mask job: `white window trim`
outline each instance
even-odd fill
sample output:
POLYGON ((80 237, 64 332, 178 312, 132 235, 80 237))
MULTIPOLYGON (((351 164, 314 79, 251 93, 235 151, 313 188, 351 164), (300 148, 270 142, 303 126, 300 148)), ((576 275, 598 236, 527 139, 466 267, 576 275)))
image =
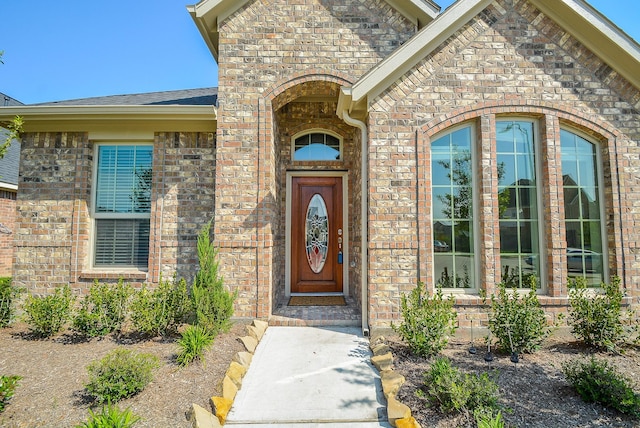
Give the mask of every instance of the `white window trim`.
MULTIPOLYGON (((600 199, 600 225, 602 242, 601 243, 603 251, 602 257, 603 269, 603 281, 610 277, 609 254, 609 247, 606 238, 607 236, 605 202, 605 184, 603 170, 602 147, 602 143, 594 139, 593 137, 579 129, 566 124, 562 123, 559 129, 575 134, 595 146, 596 155, 597 171, 598 195, 600 199)), ((562 220, 566 226, 566 215, 562 220)), ((561 171, 562 174, 562 166, 561 171)))
POLYGON ((104 140, 106 141, 95 142, 93 149, 91 192, 90 221, 89 258, 88 264, 91 271, 112 272, 147 272, 149 268, 98 266, 95 265, 96 237, 97 232, 96 219, 131 219, 146 218, 151 219, 151 213, 133 213, 129 214, 119 213, 96 213, 95 211, 97 192, 98 160, 99 146, 149 146, 153 147, 153 142, 130 141, 118 140, 114 141, 104 140))
MULTIPOLYGON (((538 224, 538 255, 540 268, 538 282, 537 295, 546 295, 548 292, 547 269, 546 263, 541 262, 546 258, 548 251, 548 247, 545 232, 547 227, 544 216, 544 205, 542 189, 548 187, 549 183, 543 182, 542 149, 542 144, 549 144, 549 142, 541 140, 540 120, 529 116, 520 116, 516 114, 496 117, 495 123, 507 121, 514 121, 527 122, 533 125, 534 136, 533 141, 534 149, 533 151, 535 164, 536 182, 537 218, 538 224)), ((498 260, 500 267, 500 277, 502 274, 501 251, 498 255, 498 260)), ((526 293, 530 290, 526 288, 517 288, 518 292, 526 293)), ((495 148, 495 140, 493 146, 495 148)))
MULTIPOLYGON (((473 272, 474 278, 473 287, 469 288, 443 288, 443 293, 454 295, 478 295, 480 292, 480 276, 481 272, 479 260, 479 256, 481 248, 478 233, 480 230, 480 210, 479 206, 480 200, 480 196, 476 186, 479 181, 482 177, 478 173, 479 169, 476 163, 478 158, 478 143, 476 121, 467 121, 448 128, 436 134, 429 139, 433 142, 440 138, 465 128, 469 128, 470 132, 472 191, 472 201, 473 205, 471 222, 473 229, 473 272)), ((437 274, 435 270, 435 252, 433 248, 433 237, 428 245, 432 254, 432 264, 431 268, 432 282, 435 286, 437 283, 437 274)), ((431 204, 431 209, 428 221, 431 229, 433 229, 433 186, 430 190, 431 204)), ((432 165, 429 171, 433 174, 432 165)), ((432 163, 432 157, 430 152, 431 165, 432 163)))
POLYGON ((311 128, 297 133, 291 137, 290 145, 291 149, 291 161, 294 162, 344 162, 344 150, 343 137, 336 133, 332 131, 326 129, 320 128, 311 128), (294 160, 295 152, 295 142, 298 138, 315 133, 324 134, 329 135, 338 139, 339 143, 339 149, 340 155, 339 159, 329 161, 325 160, 294 160))

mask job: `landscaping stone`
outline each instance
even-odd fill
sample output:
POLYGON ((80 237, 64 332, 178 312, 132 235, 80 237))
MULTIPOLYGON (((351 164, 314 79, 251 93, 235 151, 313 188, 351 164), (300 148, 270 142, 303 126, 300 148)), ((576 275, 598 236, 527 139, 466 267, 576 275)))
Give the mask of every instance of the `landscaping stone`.
POLYGON ((238 392, 238 388, 234 382, 228 377, 230 376, 225 376, 223 380, 223 388, 222 386, 223 393, 223 397, 232 401, 233 401, 238 392))
POLYGON ((392 370, 385 370, 380 373, 381 380, 384 394, 387 399, 391 396, 395 396, 395 395, 403 384, 404 384, 405 380, 404 376, 392 370))
POLYGON ((389 346, 385 343, 381 343, 372 347, 371 349, 374 356, 383 355, 389 353, 391 350, 389 346))
POLYGON ((395 426, 398 428, 421 428, 421 426, 412 415, 411 417, 399 419, 395 421, 395 426))
POLYGON ((390 351, 385 354, 372 357, 371 360, 372 363, 376 368, 379 372, 391 370, 393 366, 393 357, 390 351))
POLYGON ((233 400, 230 400, 226 398, 215 396, 211 398, 211 404, 215 415, 219 421, 221 425, 224 425, 226 421, 226 418, 233 404, 233 400))
POLYGON ((248 335, 254 338, 259 342, 260 338, 261 339, 259 331, 255 326, 251 325, 247 325, 246 328, 248 335))
POLYGON ((246 350, 251 353, 253 354, 258 344, 258 340, 250 336, 243 336, 245 337, 240 337, 239 339, 243 344, 244 345, 246 350))
POLYGON ((237 362, 232 361, 227 369, 226 376, 230 378, 237 387, 240 388, 242 384, 242 379, 248 370, 243 366, 237 362))
POLYGON ((213 414, 202 407, 194 403, 191 410, 189 419, 192 424, 192 428, 217 428, 222 427, 220 422, 213 414))
POLYGON ((268 323, 264 321, 258 320, 253 320, 252 324, 258 331, 259 337, 258 335, 258 340, 261 340, 268 327, 268 323))
POLYGON ((374 347, 381 344, 384 344, 386 340, 384 336, 380 335, 377 336, 373 337, 372 337, 370 341, 370 348, 373 352, 374 347))
POLYGON ((245 351, 241 351, 241 352, 236 353, 233 358, 233 362, 234 360, 247 369, 248 369, 252 360, 253 356, 251 353, 245 351))
POLYGON ((393 427, 398 427, 397 422, 398 420, 411 418, 411 412, 410 408, 406 405, 400 402, 393 395, 388 397, 387 398, 387 413, 389 422, 393 427))

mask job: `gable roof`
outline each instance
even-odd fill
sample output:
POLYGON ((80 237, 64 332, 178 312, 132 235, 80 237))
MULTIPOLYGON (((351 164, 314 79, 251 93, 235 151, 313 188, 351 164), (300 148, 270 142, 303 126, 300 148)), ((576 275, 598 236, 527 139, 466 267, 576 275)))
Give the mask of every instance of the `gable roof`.
MULTIPOLYGON (((219 24, 239 9, 249 2, 249 0, 202 0, 198 3, 187 7, 187 9, 190 14, 215 60, 218 61, 219 30, 219 24)), ((441 8, 431 0, 386 0, 391 6, 417 26, 417 28, 422 28, 432 21, 439 13, 441 8)))
MULTIPOLYGON (((342 112, 347 111, 352 117, 361 118, 367 115, 370 101, 379 95, 468 22, 490 4, 493 0, 459 0, 399 48, 364 75, 350 87, 343 87, 340 94, 337 113, 342 118, 342 112)), ((640 90, 640 45, 598 11, 583 0, 528 0, 534 5, 576 38, 634 86, 640 90)))

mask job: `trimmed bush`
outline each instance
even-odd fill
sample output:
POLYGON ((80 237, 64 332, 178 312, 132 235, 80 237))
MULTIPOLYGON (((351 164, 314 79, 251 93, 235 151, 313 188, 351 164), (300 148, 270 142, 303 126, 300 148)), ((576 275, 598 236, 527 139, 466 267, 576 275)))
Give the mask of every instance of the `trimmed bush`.
POLYGON ((207 223, 202 229, 198 236, 197 245, 199 264, 199 269, 195 276, 191 292, 195 314, 195 324, 204 328, 215 335, 222 331, 227 331, 230 326, 230 319, 233 314, 233 303, 238 294, 229 292, 224 286, 223 278, 219 274, 218 250, 210 240, 210 231, 211 223, 207 223))
POLYGON ((595 402, 633 416, 640 417, 640 396, 634 392, 630 386, 631 381, 623 376, 616 368, 604 360, 600 360, 592 356, 588 361, 573 360, 562 364, 562 369, 569 383, 573 386, 585 402, 595 402))
POLYGON ((177 361, 181 366, 185 366, 197 359, 202 359, 205 352, 210 349, 214 341, 214 335, 201 326, 193 326, 189 325, 182 334, 182 337, 177 342, 179 349, 179 353, 177 357, 177 361))
POLYGON ((28 296, 24 305, 25 319, 33 335, 40 337, 50 337, 61 331, 70 319, 72 314, 72 305, 75 300, 71 294, 70 287, 67 285, 57 289, 53 295, 38 297, 31 295, 28 296))
POLYGON ((13 286, 11 277, 0 277, 0 328, 8 326, 13 320, 15 316, 15 308, 14 301, 19 293, 19 289, 13 286))
POLYGON ((89 375, 89 381, 85 386, 86 390, 100 403, 106 402, 111 403, 133 396, 142 391, 153 379, 153 370, 159 366, 157 357, 150 354, 138 353, 122 348, 117 348, 109 353, 103 358, 90 364, 87 368, 89 375))
POLYGON ((498 346, 503 352, 530 353, 539 349, 544 341, 552 332, 552 328, 548 326, 545 313, 539 302, 536 291, 537 287, 535 276, 527 276, 529 290, 526 294, 522 294, 514 287, 508 291, 505 282, 498 284, 498 295, 491 295, 491 312, 489 318, 489 329, 498 342, 498 346))
POLYGON ((75 428, 132 428, 140 419, 140 417, 134 414, 130 409, 120 410, 116 406, 108 404, 101 409, 100 413, 94 413, 90 408, 89 410, 90 416, 88 421, 76 426, 75 428))
POLYGON ((574 335, 589 346, 614 352, 627 337, 623 323, 621 304, 624 296, 620 288, 620 277, 614 276, 610 283, 602 283, 603 294, 596 294, 594 290, 588 289, 585 278, 579 277, 569 281, 569 290, 570 305, 568 321, 574 335))
POLYGON ((79 309, 73 320, 73 329, 82 334, 91 337, 103 336, 115 331, 119 331, 124 323, 126 318, 128 302, 133 292, 132 287, 120 279, 117 284, 112 284, 100 283, 96 280, 83 300, 79 309))
POLYGON ((19 376, 0 376, 0 413, 2 413, 14 394, 16 386, 17 388, 18 381, 23 378, 19 376))
POLYGON ((425 357, 435 355, 445 348, 449 339, 455 332, 457 315, 453 308, 454 302, 452 296, 444 300, 442 290, 439 286, 432 297, 424 293, 424 284, 420 282, 408 295, 401 295, 401 308, 402 320, 399 325, 392 323, 392 327, 408 345, 410 349, 414 354, 425 357))
POLYGON ((177 333, 179 327, 187 321, 192 311, 192 307, 185 280, 175 278, 171 281, 161 279, 158 286, 152 290, 145 287, 134 295, 131 305, 131 320, 135 329, 143 334, 164 336, 177 333))

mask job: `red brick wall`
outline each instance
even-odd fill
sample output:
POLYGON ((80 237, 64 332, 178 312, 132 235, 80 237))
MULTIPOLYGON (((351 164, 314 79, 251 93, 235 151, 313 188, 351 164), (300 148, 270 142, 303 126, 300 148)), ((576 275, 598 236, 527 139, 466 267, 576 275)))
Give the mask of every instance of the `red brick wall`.
POLYGON ((13 241, 16 231, 16 225, 15 221, 16 211, 16 194, 14 191, 0 190, 0 223, 2 230, 0 230, 0 276, 12 276, 12 270, 14 247, 13 241))

